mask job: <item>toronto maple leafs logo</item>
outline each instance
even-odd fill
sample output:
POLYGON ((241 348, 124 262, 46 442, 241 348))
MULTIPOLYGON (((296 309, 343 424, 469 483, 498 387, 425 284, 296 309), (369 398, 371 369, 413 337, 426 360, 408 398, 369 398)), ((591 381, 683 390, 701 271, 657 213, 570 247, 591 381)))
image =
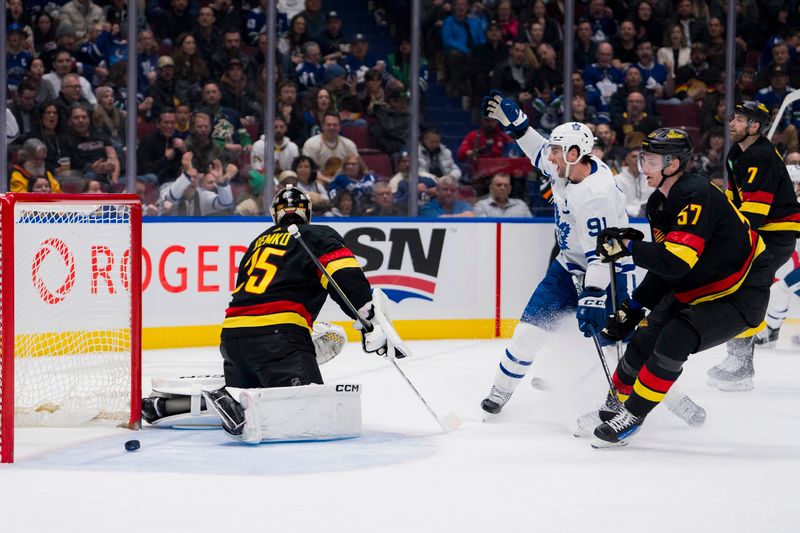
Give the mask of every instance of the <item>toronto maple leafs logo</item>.
POLYGON ((561 250, 569 250, 568 241, 568 237, 571 230, 569 223, 561 220, 561 214, 557 204, 556 203, 555 214, 556 237, 558 245, 561 250))
POLYGON ((579 131, 581 126, 579 123, 575 122, 573 123, 572 124, 572 129, 576 131, 579 131))

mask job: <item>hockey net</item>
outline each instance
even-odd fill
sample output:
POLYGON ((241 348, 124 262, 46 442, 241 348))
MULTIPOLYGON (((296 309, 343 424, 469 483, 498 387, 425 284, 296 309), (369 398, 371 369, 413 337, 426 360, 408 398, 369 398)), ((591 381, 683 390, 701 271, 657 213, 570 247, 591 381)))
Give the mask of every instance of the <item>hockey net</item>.
POLYGON ((0 243, 0 414, 0 461, 12 462, 14 426, 75 426, 98 418, 133 427, 138 425, 141 409, 140 376, 141 354, 141 210, 138 197, 131 195, 58 195, 8 194, 0 197, 0 217, 2 228, 0 243))

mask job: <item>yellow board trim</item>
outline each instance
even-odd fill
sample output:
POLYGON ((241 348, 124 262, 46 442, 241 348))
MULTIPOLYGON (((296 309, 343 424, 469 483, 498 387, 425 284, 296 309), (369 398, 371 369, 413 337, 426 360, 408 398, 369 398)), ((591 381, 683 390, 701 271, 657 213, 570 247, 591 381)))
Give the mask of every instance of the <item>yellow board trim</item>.
POLYGON ((223 327, 228 328, 246 328, 268 326, 280 324, 293 324, 304 328, 309 329, 307 321, 299 314, 291 312, 284 312, 265 315, 245 316, 236 316, 224 318, 223 327))
POLYGON ((632 389, 641 397, 653 402, 657 403, 662 401, 665 396, 665 393, 661 393, 654 391, 650 389, 645 386, 637 379, 632 389))
MULTIPOLYGON (((331 276, 339 270, 346 268, 361 268, 360 265, 355 258, 349 257, 339 259, 332 261, 326 265, 325 269, 331 276)), ((322 275, 320 279, 322 286, 327 290, 328 280, 326 276, 322 275)))
POLYGON ((686 263, 691 267, 692 269, 699 259, 696 251, 690 247, 685 245, 674 243, 669 241, 665 241, 665 246, 668 251, 686 263))
POLYGON ((762 203, 747 201, 749 202, 744 202, 740 208, 740 211, 743 212, 752 213, 765 216, 769 213, 770 209, 770 204, 766 204, 762 203))

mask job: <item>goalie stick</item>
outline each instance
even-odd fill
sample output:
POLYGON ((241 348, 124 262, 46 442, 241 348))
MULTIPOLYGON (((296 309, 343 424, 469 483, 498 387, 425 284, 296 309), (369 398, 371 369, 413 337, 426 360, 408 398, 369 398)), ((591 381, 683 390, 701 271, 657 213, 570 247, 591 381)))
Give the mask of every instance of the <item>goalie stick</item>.
MULTIPOLYGON (((361 316, 334 279, 327 271, 305 242, 300 234, 298 227, 294 223, 286 228, 290 234, 298 241, 323 275, 327 278, 328 282, 339 296, 348 308, 361 324, 365 331, 370 331, 370 326, 365 319, 361 316)), ((393 353, 387 353, 387 358, 409 386, 431 415, 437 422, 444 432, 452 431, 461 425, 461 421, 457 414, 451 412, 443 417, 439 417, 402 370, 397 363, 393 353)), ((387 323, 381 324, 387 336, 387 340, 392 340, 390 335, 393 331, 387 331, 384 325, 392 326, 387 323)))
POLYGON ((772 124, 766 136, 768 140, 771 141, 779 123, 788 107, 800 99, 800 88, 792 92, 785 97, 777 114, 776 114, 772 124))

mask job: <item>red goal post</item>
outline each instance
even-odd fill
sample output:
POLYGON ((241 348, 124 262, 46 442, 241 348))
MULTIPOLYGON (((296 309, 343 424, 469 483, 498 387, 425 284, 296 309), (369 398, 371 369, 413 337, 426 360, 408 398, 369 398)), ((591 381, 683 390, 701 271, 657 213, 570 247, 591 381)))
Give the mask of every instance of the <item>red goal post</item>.
POLYGON ((139 427, 141 415, 141 206, 138 196, 105 194, 87 195, 9 193, 0 195, 0 398, 0 462, 13 462, 15 426, 72 426, 97 419, 110 420, 131 428, 139 427))

